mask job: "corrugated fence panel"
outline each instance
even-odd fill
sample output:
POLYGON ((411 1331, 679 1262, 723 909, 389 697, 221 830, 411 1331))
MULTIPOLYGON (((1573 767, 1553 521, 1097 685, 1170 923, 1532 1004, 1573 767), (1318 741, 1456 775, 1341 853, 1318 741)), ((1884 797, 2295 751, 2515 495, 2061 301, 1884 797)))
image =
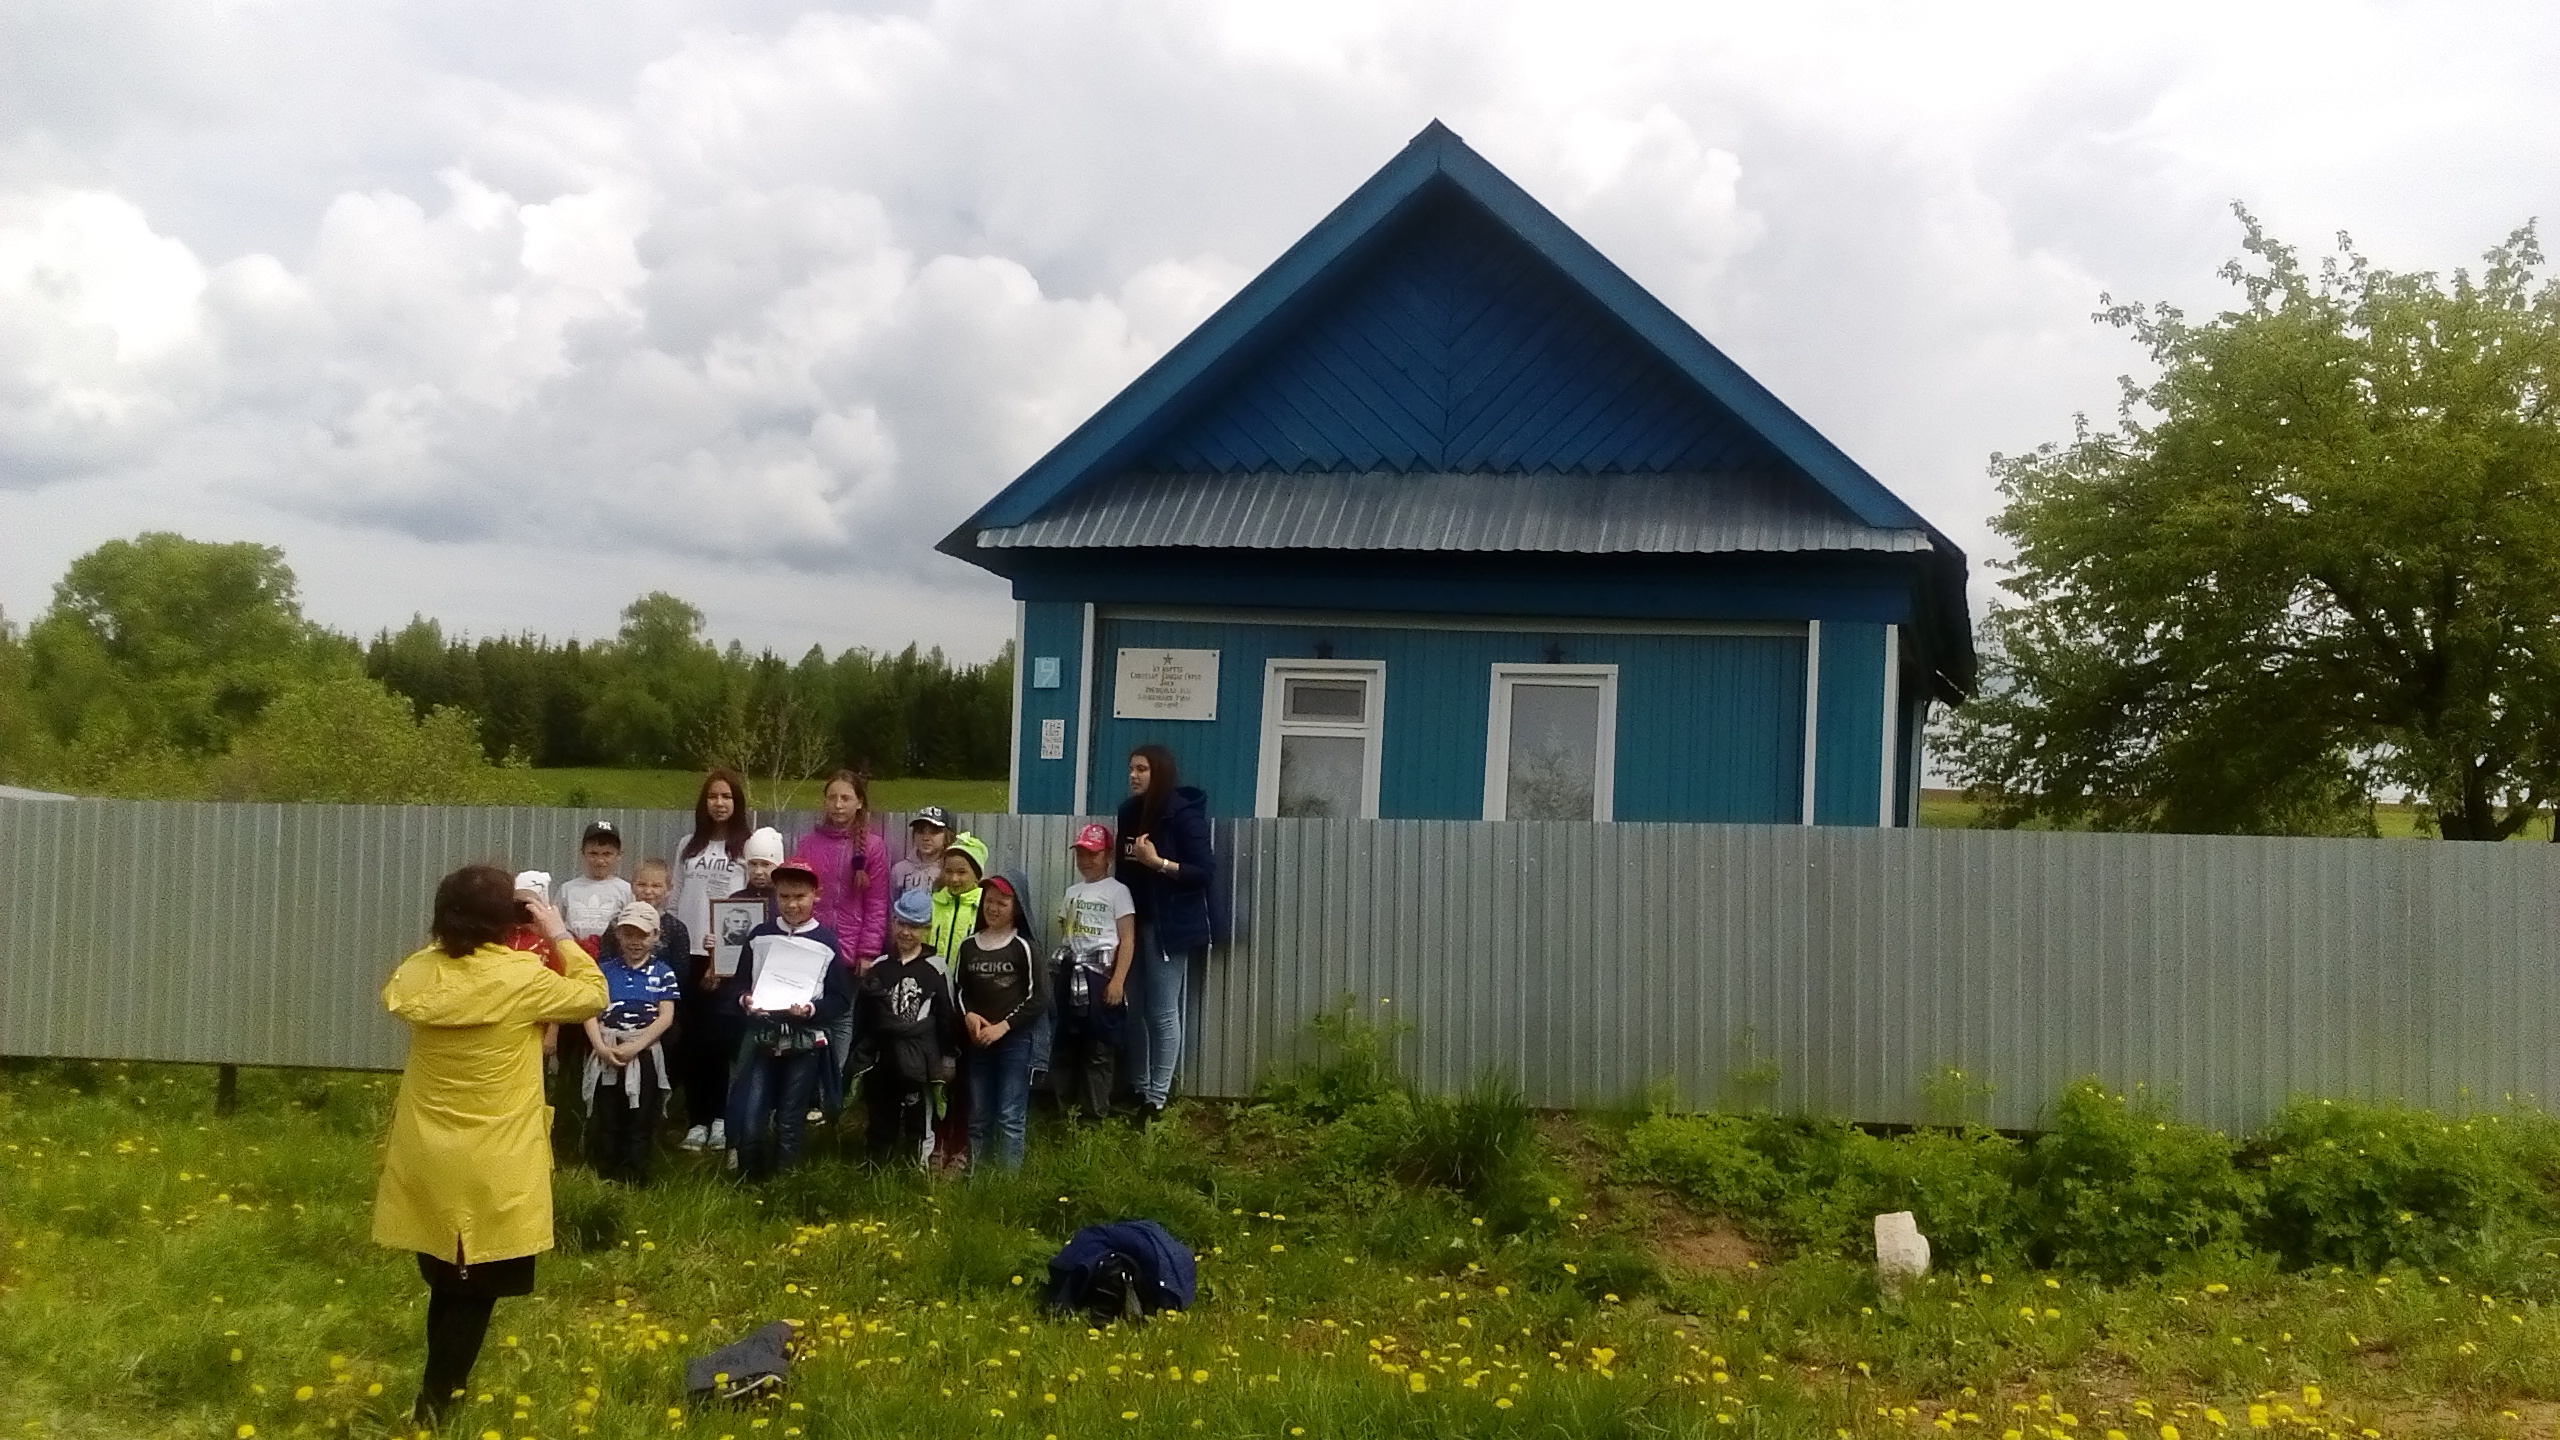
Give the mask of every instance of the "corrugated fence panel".
MULTIPOLYGON (((1308 1022, 1349 999, 1365 1018, 1409 1027, 1400 1052, 1418 1082, 1445 1091, 1500 1070, 1540 1106, 1614 1105, 1652 1093, 1689 1107, 1758 1102, 1885 1123, 1944 1118, 1950 1068, 1978 1087, 1968 1113, 2002 1126, 2036 1125, 2060 1087, 2083 1075, 2156 1091, 2193 1119, 2244 1129, 2300 1094, 2403 1100, 2449 1111, 2560 1094, 2560 850, 2545 846, 1737 826, 1233 820, 1214 829, 1232 897, 1233 936, 1196 973, 1184 1086, 1197 1094, 1246 1095, 1270 1070, 1309 1058, 1308 1022)), ((625 863, 673 853, 690 821, 676 812, 1 801, 0 1053, 360 1068, 397 1066, 405 1037, 380 1011, 379 985, 421 941, 434 882, 474 858, 571 875, 583 825, 610 817, 629 837, 625 863)), ((1073 816, 965 816, 1004 868, 1024 871, 1043 938, 1072 871, 1073 816)), ((796 838, 815 817, 769 817, 796 838)), ((909 816, 877 817, 898 838, 909 816)))

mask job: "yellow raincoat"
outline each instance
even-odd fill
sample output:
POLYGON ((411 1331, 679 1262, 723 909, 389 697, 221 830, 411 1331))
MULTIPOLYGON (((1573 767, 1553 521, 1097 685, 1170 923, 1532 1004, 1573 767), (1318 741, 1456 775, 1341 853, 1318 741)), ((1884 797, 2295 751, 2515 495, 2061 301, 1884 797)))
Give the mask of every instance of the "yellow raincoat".
POLYGON ((593 959, 575 942, 554 946, 566 973, 553 973, 538 956, 491 943, 460 959, 431 946, 403 960, 382 993, 388 1011, 412 1027, 411 1043, 392 1122, 375 1209, 373 1237, 379 1243, 466 1264, 532 1255, 552 1248, 551 1110, 544 1100, 540 1026, 580 1021, 601 1013, 608 1000, 607 984, 593 959))

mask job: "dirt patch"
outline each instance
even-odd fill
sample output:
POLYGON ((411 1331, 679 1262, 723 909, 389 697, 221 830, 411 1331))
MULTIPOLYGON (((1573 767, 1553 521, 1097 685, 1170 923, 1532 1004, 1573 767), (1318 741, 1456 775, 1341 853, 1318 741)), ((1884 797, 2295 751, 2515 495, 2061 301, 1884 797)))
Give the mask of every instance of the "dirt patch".
POLYGON ((1645 1240, 1652 1252, 1667 1269, 1684 1274, 1736 1273, 1751 1269, 1765 1258, 1764 1252, 1725 1217, 1701 1215, 1669 1194, 1655 1194, 1645 1240))

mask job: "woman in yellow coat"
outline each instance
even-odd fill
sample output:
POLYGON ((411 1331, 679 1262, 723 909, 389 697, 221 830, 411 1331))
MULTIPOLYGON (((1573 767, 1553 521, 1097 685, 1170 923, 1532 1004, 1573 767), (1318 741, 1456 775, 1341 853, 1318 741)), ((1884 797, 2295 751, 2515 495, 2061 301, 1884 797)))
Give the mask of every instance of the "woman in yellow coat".
POLYGON ((543 896, 515 891, 510 875, 494 866, 472 865, 445 876, 436 893, 431 945, 404 959, 383 991, 388 1011, 411 1026, 411 1044, 393 1117, 375 1209, 374 1240, 414 1252, 431 1292, 427 1320, 427 1359, 414 1417, 424 1425, 438 1422, 469 1378, 498 1297, 531 1293, 536 1254, 552 1247, 550 1112, 542 1088, 542 1026, 581 1021, 603 1011, 609 995, 602 974, 543 896), (542 957, 500 945, 521 912, 548 938, 562 970, 555 974, 542 957))

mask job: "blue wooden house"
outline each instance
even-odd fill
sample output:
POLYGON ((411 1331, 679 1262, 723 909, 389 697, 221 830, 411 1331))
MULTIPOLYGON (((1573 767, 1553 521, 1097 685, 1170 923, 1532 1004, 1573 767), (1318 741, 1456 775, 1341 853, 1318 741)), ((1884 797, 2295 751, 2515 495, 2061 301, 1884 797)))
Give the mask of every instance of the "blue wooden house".
POLYGON ((1928 705, 1965 695, 1974 677, 1963 554, 1932 526, 1450 131, 1435 122, 1223 308, 945 539, 939 549, 1010 579, 1018 605, 1014 808, 1034 814, 1108 810, 1125 792, 1125 756, 1142 741, 1166 742, 1218 815, 1912 824, 1928 705))

